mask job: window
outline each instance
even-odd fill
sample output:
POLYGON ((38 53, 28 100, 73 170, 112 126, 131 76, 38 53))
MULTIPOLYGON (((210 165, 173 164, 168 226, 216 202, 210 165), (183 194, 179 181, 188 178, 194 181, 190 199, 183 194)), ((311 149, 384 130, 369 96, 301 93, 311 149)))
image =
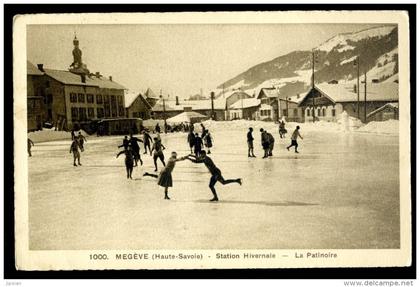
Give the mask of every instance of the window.
POLYGON ((104 116, 104 109, 102 108, 97 108, 97 118, 103 118, 104 116))
POLYGON ((307 109, 307 116, 310 116, 310 109, 307 109))
POLYGON ((104 95, 104 102, 105 104, 109 104, 109 95, 104 95))
POLYGON ((78 108, 73 107, 72 109, 71 107, 71 112, 72 120, 74 121, 78 119, 78 108))
POLYGON ((45 83, 47 88, 51 87, 50 86, 50 81, 46 81, 45 83))
POLYGON ((283 115, 287 115, 288 117, 288 114, 287 109, 283 109, 283 115))
POLYGON ((94 101, 93 94, 87 94, 86 99, 87 99, 87 103, 93 103, 94 101))
POLYGON ((267 110, 267 116, 270 117, 271 115, 271 111, 269 110, 267 110))
POLYGON ((70 102, 72 103, 76 103, 77 101, 77 97, 76 93, 70 93, 70 102))
POLYGON ((326 110, 324 107, 322 110, 322 116, 325 117, 326 115, 326 110))
POLYGON ((82 121, 86 120, 86 108, 79 108, 79 120, 82 121))
POLYGON ((294 109, 293 112, 293 116, 296 117, 298 116, 298 109, 294 109))
POLYGON ((94 118, 94 109, 92 108, 88 108, 88 118, 90 119, 94 118))
POLYGON ((118 103, 121 107, 123 105, 122 100, 122 96, 118 96, 118 103))
POLYGON ((336 110, 334 109, 332 109, 332 117, 335 117, 336 115, 336 110))
POLYGON ((78 102, 80 103, 84 103, 85 101, 85 99, 84 94, 80 93, 78 95, 78 102))
POLYGON ((98 104, 102 104, 103 103, 102 99, 102 95, 98 94, 97 96, 96 94, 96 103, 98 104))
POLYGON ((105 117, 110 117, 110 109, 109 105, 104 107, 105 113, 105 117))
POLYGON ((111 116, 113 117, 117 117, 117 112, 116 107, 112 107, 111 112, 111 116))
POLYGON ((124 116, 124 108, 121 106, 119 106, 119 116, 124 116))
POLYGON ((321 116, 321 110, 319 109, 317 109, 317 115, 318 117, 321 116))
POLYGON ((53 98, 52 99, 52 94, 48 94, 46 97, 46 104, 52 104, 53 98))

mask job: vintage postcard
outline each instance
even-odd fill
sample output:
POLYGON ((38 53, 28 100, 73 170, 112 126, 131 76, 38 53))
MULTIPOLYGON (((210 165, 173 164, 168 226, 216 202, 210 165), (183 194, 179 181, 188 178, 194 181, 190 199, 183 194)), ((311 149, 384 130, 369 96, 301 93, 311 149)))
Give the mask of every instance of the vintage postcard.
POLYGON ((16 269, 21 270, 200 269, 411 266, 411 188, 409 20, 405 11, 284 11, 277 12, 102 13, 94 14, 37 14, 16 16, 13 28, 14 130, 16 269))

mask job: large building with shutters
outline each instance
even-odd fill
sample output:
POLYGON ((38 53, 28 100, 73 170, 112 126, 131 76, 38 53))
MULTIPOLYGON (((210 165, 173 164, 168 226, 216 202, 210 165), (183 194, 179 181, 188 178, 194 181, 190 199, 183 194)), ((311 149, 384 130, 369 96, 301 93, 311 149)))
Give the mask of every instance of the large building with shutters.
POLYGON ((59 70, 44 68, 42 64, 38 64, 38 69, 43 75, 42 84, 43 90, 39 93, 43 98, 43 121, 52 123, 56 127, 60 129, 70 129, 89 124, 91 121, 104 118, 123 118, 126 116, 124 98, 125 87, 114 81, 111 76, 107 77, 102 76, 99 72, 92 74, 81 60, 81 52, 78 48, 78 41, 76 38, 73 42, 75 46, 73 53, 74 61, 69 70, 59 70))

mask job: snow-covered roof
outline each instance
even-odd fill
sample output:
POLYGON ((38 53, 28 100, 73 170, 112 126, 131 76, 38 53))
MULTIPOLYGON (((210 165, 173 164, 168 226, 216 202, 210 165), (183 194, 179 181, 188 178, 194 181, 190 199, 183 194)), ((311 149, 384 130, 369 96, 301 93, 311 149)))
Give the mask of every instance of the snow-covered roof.
POLYGON ((369 117, 385 109, 386 108, 390 108, 397 109, 399 108, 399 104, 397 103, 388 103, 379 108, 373 111, 366 116, 369 117))
MULTIPOLYGON (((211 101, 212 100, 209 99, 205 100, 191 100, 179 101, 179 105, 176 105, 176 101, 172 100, 165 100, 165 110, 168 111, 180 111, 184 110, 185 107, 191 107, 193 111, 194 110, 211 110, 211 101)), ((225 108, 225 100, 223 99, 215 99, 214 102, 214 109, 219 110, 224 110, 225 108)), ((155 111, 163 111, 163 101, 160 99, 155 105, 152 110, 155 111)))
POLYGON ((256 107, 260 105, 261 104, 261 100, 256 98, 248 98, 240 100, 237 101, 228 108, 231 109, 240 109, 245 108, 256 107))
POLYGON ((260 92, 258 96, 258 98, 261 98, 262 94, 264 94, 269 98, 275 98, 279 97, 279 93, 277 89, 275 88, 261 88, 260 92))
POLYGON ((122 90, 127 89, 121 85, 114 81, 109 80, 108 78, 104 77, 97 78, 96 76, 86 77, 86 83, 82 83, 80 75, 74 74, 69 71, 49 69, 44 69, 45 74, 58 81, 64 84, 70 85, 89 86, 95 86, 100 88, 115 89, 122 90))
POLYGON ((134 102, 141 94, 138 92, 130 91, 126 91, 124 95, 125 99, 125 108, 129 108, 134 102))
POLYGON ((27 75, 32 75, 41 76, 45 74, 41 72, 35 65, 28 61, 27 62, 27 75))
MULTIPOLYGON (((357 101, 357 93, 355 93, 353 85, 345 84, 333 84, 321 83, 323 84, 318 84, 314 87, 322 94, 334 102, 352 102, 357 101)), ((393 82, 389 82, 385 83, 368 83, 367 88, 367 101, 385 101, 393 102, 398 101, 399 97, 398 90, 398 84, 393 82)), ((360 100, 364 100, 364 84, 360 84, 360 100)), ((305 98, 310 95, 310 90, 305 94, 305 98)))
POLYGON ((168 119, 167 120, 168 123, 182 123, 189 122, 193 119, 202 118, 208 118, 208 117, 199 113, 192 111, 187 111, 189 112, 184 112, 173 117, 168 119))

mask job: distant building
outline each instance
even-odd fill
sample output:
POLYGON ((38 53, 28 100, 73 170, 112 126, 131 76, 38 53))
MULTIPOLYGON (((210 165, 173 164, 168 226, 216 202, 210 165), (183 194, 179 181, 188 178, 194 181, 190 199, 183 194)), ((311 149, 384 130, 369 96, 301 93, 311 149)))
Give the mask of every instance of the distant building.
POLYGON ((286 96, 280 94, 276 88, 262 88, 259 93, 257 98, 261 100, 261 106, 260 104, 258 119, 263 120, 279 121, 284 117, 288 121, 293 121, 298 122, 302 121, 302 113, 301 109, 298 105, 299 100, 300 102, 299 96, 291 97, 286 96))
POLYGON ((219 98, 216 99, 220 101, 224 100, 225 101, 226 117, 225 115, 226 120, 228 120, 233 119, 230 117, 230 113, 231 114, 229 110, 231 105, 232 105, 237 102, 244 99, 248 99, 252 97, 251 96, 245 92, 241 91, 236 91, 232 93, 231 94, 219 97, 219 98))
POLYGON ((46 101, 45 92, 45 87, 44 74, 40 71, 31 63, 27 60, 27 130, 30 131, 41 130, 44 120, 44 114, 43 110, 44 106, 44 98, 46 101))
POLYGON ((91 74, 84 63, 82 63, 81 51, 78 47, 78 41, 76 38, 73 42, 74 46, 73 55, 74 60, 69 71, 49 69, 44 68, 42 64, 38 64, 38 68, 44 75, 44 84, 45 88, 43 94, 44 100, 43 111, 44 113, 43 120, 52 122, 56 126, 60 126, 67 129, 88 125, 92 120, 106 118, 121 118, 126 117, 124 93, 125 87, 112 80, 112 77, 106 78, 99 73, 91 74))
POLYGON ((151 118, 152 106, 151 106, 149 101, 147 101, 145 97, 140 93, 127 92, 125 95, 125 100, 126 116, 129 118, 140 118, 144 120, 150 119, 151 118))
MULTIPOLYGON (((358 118, 357 109, 357 95, 352 85, 342 84, 319 84, 305 93, 303 98, 298 107, 303 108, 305 113, 305 121, 312 121, 314 111, 316 120, 336 121, 343 111, 346 111, 349 116, 358 118)), ((398 103, 399 98, 398 91, 398 84, 393 82, 382 83, 368 83, 367 87, 366 106, 366 115, 378 109, 388 103, 398 103)), ((364 113, 364 85, 360 85, 359 102, 359 110, 360 118, 363 119, 364 113)))
POLYGON ((229 119, 232 120, 238 119, 257 120, 258 118, 258 113, 261 102, 261 100, 256 98, 245 98, 247 99, 242 99, 237 101, 229 107, 229 119))
POLYGON ((397 103, 388 103, 383 106, 373 111, 367 115, 367 122, 374 121, 385 121, 391 119, 398 120, 399 118, 399 104, 397 103))

